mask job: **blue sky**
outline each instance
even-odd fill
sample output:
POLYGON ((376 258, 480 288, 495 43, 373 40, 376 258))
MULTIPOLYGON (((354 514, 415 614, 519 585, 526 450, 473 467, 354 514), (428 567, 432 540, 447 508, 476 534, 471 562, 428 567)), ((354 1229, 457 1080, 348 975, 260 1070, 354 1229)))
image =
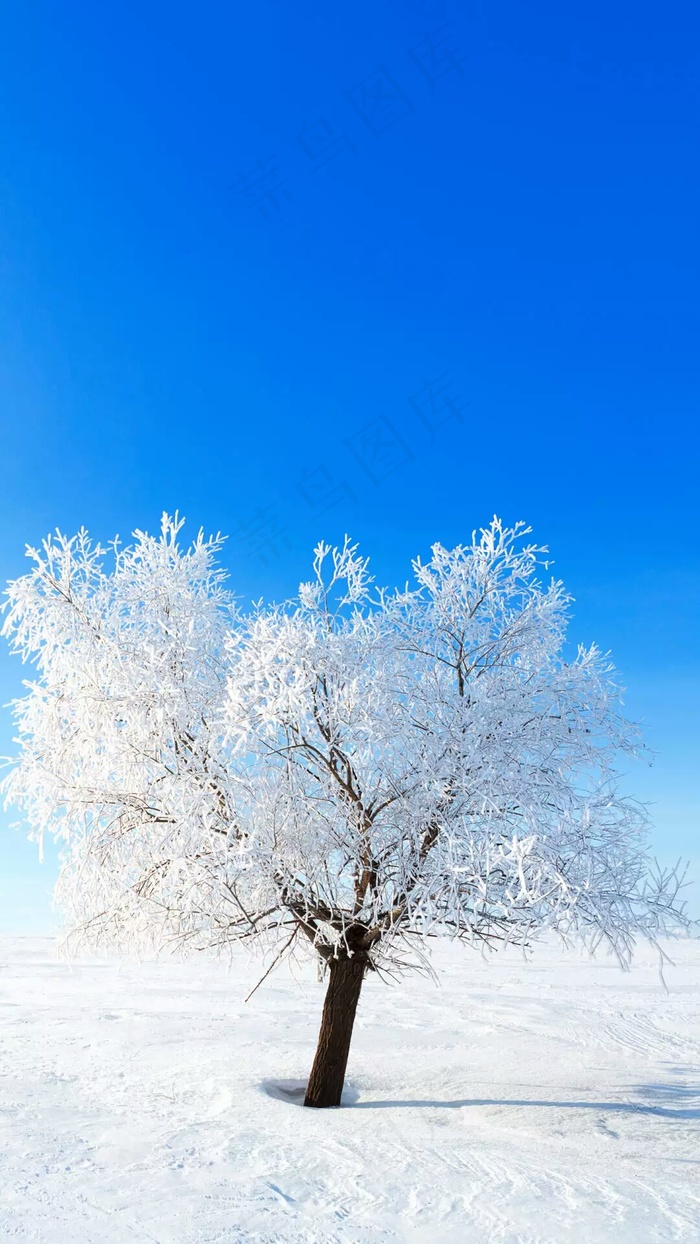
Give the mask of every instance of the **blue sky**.
MULTIPOLYGON (((404 581, 412 558, 436 540, 456 544, 496 513, 531 523, 577 601, 571 637, 610 648, 625 681, 629 714, 643 721, 657 760, 629 776, 629 788, 652 803, 660 858, 690 857, 700 875, 700 803, 696 789, 700 735, 699 567, 697 549, 699 322, 698 13, 695 5, 416 2, 248 5, 153 3, 47 5, 30 1, 3 11, 0 45, 0 194, 0 580, 22 573, 24 543, 85 524, 101 539, 157 525, 162 510, 179 508, 191 526, 230 533, 225 557, 242 598, 287 595, 306 573, 313 543, 351 533, 371 556, 381 581, 404 581)), ((43 864, 6 818, 0 822, 0 925, 23 930, 46 927, 54 857, 43 864)), ((0 652, 1 701, 19 693, 22 667, 0 652)), ((0 752, 11 747, 8 712, 0 720, 0 752)))

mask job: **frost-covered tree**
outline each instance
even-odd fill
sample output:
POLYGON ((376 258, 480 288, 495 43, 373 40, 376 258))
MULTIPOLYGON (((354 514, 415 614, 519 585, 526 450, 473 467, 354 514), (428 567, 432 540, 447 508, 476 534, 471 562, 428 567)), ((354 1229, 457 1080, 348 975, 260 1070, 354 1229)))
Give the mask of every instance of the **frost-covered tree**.
POLYGON ((415 585, 393 593, 377 590, 355 546, 317 546, 313 578, 291 602, 240 615, 225 592, 215 560, 220 541, 199 540, 185 553, 177 545, 179 523, 165 519, 160 540, 138 533, 131 548, 113 547, 109 573, 85 534, 44 544, 31 573, 10 585, 5 630, 14 648, 37 663, 37 679, 16 705, 21 750, 5 787, 39 837, 47 828, 64 840, 64 864, 57 892, 73 929, 91 942, 221 949, 238 940, 263 941, 278 959, 304 945, 328 966, 328 986, 306 1105, 338 1106, 363 977, 425 966, 426 940, 442 933, 482 948, 529 943, 546 928, 583 941, 592 951, 604 940, 626 965, 637 937, 654 938, 683 922, 677 874, 654 871, 647 856, 644 809, 619 793, 616 757, 636 752, 637 732, 622 718, 612 667, 595 647, 565 655, 569 599, 560 583, 541 584, 537 571, 545 551, 525 542, 530 529, 493 523, 463 548, 434 547, 428 563, 414 562, 415 585))
POLYGON ((214 560, 221 539, 204 540, 202 533, 185 553, 176 542, 182 521, 164 516, 160 539, 137 531, 132 547, 94 545, 83 529, 72 540, 60 535, 27 552, 34 564, 32 571, 9 586, 3 630, 15 650, 36 666, 36 680, 26 683, 27 695, 15 704, 21 748, 18 761, 3 784, 7 798, 18 804, 39 843, 47 830, 63 843, 63 864, 56 895, 70 928, 91 944, 151 942, 155 946, 177 931, 158 904, 178 887, 192 894, 191 922, 197 925, 196 903, 206 898, 193 884, 194 874, 205 877, 212 843, 226 839, 234 816, 221 738, 222 710, 226 695, 226 644, 237 615, 214 560))

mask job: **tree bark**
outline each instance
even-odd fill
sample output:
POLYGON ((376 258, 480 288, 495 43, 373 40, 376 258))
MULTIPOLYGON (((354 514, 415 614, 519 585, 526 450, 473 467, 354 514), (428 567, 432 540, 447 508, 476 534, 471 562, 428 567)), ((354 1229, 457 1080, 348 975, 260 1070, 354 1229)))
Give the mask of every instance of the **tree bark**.
POLYGON ((317 1108, 336 1107, 340 1105, 354 1021, 362 984, 367 965, 366 955, 357 953, 351 956, 344 954, 329 960, 329 982, 325 998, 317 1048, 305 1098, 304 1105, 317 1108))

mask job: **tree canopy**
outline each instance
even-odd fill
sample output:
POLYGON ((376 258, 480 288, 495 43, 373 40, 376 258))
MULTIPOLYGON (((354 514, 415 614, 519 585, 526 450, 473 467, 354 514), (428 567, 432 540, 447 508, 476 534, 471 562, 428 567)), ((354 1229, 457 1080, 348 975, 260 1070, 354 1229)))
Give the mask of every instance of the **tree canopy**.
POLYGON ((413 562, 414 583, 395 591, 377 588, 355 544, 316 547, 312 577, 291 601, 240 610, 225 587, 217 537, 180 547, 181 519, 164 516, 159 537, 136 531, 133 544, 102 549, 83 531, 71 539, 58 535, 30 553, 34 568, 9 586, 3 633, 37 673, 15 705, 19 750, 3 788, 38 838, 48 831, 63 842, 63 865, 56 895, 74 936, 89 943, 225 949, 234 942, 260 939, 281 955, 303 944, 332 966, 342 960, 382 973, 423 962, 426 939, 440 933, 482 946, 528 942, 545 928, 595 947, 604 939, 626 965, 638 936, 654 938, 683 922, 678 872, 655 870, 648 855, 644 807, 619 792, 619 759, 635 755, 641 739, 621 713, 620 692, 611 661, 594 646, 569 652, 566 635, 571 601, 560 582, 539 577, 549 566, 522 523, 507 529, 497 518, 463 547, 433 546, 430 560, 413 562))

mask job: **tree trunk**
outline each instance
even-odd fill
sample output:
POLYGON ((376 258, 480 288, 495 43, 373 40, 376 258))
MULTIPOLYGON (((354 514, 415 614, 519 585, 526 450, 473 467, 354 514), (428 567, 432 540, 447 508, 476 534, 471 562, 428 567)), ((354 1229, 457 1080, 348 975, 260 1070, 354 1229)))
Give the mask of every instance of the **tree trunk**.
POLYGON ((304 1105, 319 1108, 340 1106, 354 1021, 367 961, 365 954, 357 953, 351 956, 344 954, 329 961, 330 977, 325 999, 317 1048, 305 1098, 304 1105))

